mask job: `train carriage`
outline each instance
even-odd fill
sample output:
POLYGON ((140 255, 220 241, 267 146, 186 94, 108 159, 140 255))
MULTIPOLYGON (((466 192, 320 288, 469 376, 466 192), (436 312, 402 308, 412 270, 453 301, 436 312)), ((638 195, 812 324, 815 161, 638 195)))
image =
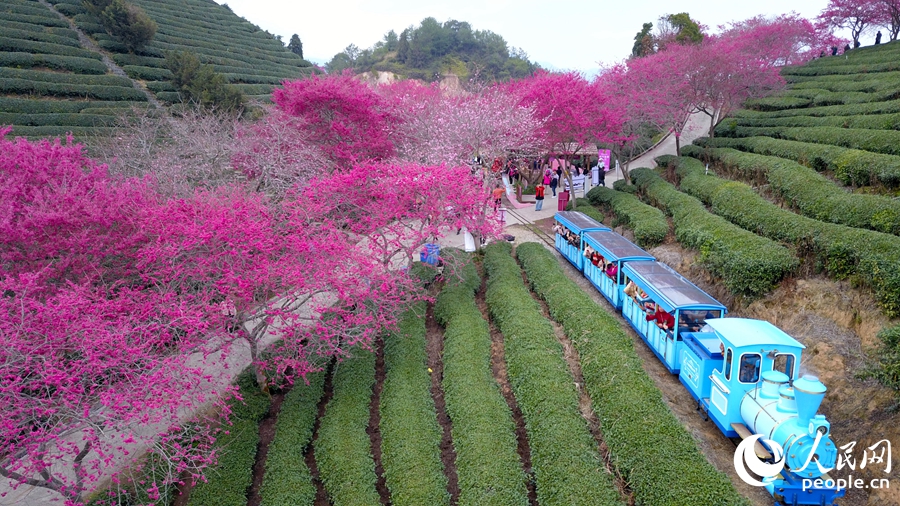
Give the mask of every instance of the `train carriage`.
POLYGON ((582 213, 574 211, 565 211, 555 213, 556 228, 555 239, 555 247, 562 255, 580 271, 582 271, 584 258, 583 253, 584 246, 582 240, 582 233, 596 231, 610 231, 611 229, 582 213))
POLYGON ((623 292, 624 285, 622 271, 625 262, 636 261, 655 261, 654 257, 641 248, 635 245, 614 231, 595 231, 583 234, 583 242, 600 255, 600 261, 596 264, 585 258, 583 262, 583 272, 585 276, 612 305, 618 310, 622 310, 623 292), (604 264, 611 264, 615 267, 611 275, 604 264))
POLYGON ((635 282, 640 292, 636 297, 623 297, 622 314, 672 374, 677 373, 681 370, 681 353, 684 346, 683 334, 690 332, 699 332, 707 319, 720 318, 727 313, 726 307, 665 264, 653 261, 634 261, 625 263, 622 269, 623 283, 635 282), (672 323, 665 329, 659 327, 656 320, 649 319, 662 314, 668 315, 672 323))

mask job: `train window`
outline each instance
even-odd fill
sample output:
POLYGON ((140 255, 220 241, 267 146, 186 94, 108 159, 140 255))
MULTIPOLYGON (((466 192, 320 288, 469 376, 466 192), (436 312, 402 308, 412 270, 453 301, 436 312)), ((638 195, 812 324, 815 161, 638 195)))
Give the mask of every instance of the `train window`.
POLYGON ((746 383, 755 383, 759 380, 761 361, 761 355, 757 354, 745 354, 741 356, 739 381, 746 383))
POLYGON ((730 381, 731 377, 731 372, 733 356, 732 348, 728 348, 726 354, 725 363, 724 367, 725 377, 726 381, 730 381))
POLYGON ((785 373, 789 378, 793 378, 795 356, 791 354, 776 354, 776 356, 773 365, 773 370, 779 371, 785 373))

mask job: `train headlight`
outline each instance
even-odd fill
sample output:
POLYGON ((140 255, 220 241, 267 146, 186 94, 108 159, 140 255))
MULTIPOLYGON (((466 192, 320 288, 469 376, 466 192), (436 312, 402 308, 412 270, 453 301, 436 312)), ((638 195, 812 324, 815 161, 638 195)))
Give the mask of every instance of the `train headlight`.
POLYGON ((830 424, 823 415, 819 414, 811 419, 808 428, 808 432, 809 436, 815 438, 818 433, 824 438, 830 434, 830 424))

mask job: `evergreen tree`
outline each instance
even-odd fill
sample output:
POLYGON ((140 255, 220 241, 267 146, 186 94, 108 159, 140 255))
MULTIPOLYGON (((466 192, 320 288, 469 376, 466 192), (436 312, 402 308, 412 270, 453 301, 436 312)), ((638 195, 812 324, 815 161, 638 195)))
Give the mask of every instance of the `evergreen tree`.
POLYGON ((303 46, 301 40, 297 34, 293 34, 287 46, 290 51, 296 54, 301 58, 303 58, 303 46))
POLYGON ((642 57, 652 53, 652 37, 651 32, 653 25, 652 23, 644 23, 641 31, 637 33, 634 39, 634 44, 632 50, 632 57, 642 57))
POLYGON ((399 39, 397 47, 397 60, 402 63, 406 63, 408 57, 409 51, 408 33, 408 29, 402 32, 399 39))

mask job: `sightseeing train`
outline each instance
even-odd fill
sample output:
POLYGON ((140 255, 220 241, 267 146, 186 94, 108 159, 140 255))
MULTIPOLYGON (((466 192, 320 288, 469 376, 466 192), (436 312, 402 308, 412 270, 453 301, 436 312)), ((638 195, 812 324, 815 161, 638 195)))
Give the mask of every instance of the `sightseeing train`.
POLYGON ((755 438, 753 445, 757 457, 778 473, 761 480, 778 505, 832 505, 846 492, 825 474, 836 465, 837 449, 830 437, 830 423, 817 412, 827 389, 813 376, 798 377, 803 345, 768 321, 740 318, 725 318, 727 308, 674 270, 606 226, 579 212, 559 212, 554 216, 555 248, 572 263, 627 321, 668 370, 676 375, 694 398, 704 417, 712 420, 726 437, 755 438))

